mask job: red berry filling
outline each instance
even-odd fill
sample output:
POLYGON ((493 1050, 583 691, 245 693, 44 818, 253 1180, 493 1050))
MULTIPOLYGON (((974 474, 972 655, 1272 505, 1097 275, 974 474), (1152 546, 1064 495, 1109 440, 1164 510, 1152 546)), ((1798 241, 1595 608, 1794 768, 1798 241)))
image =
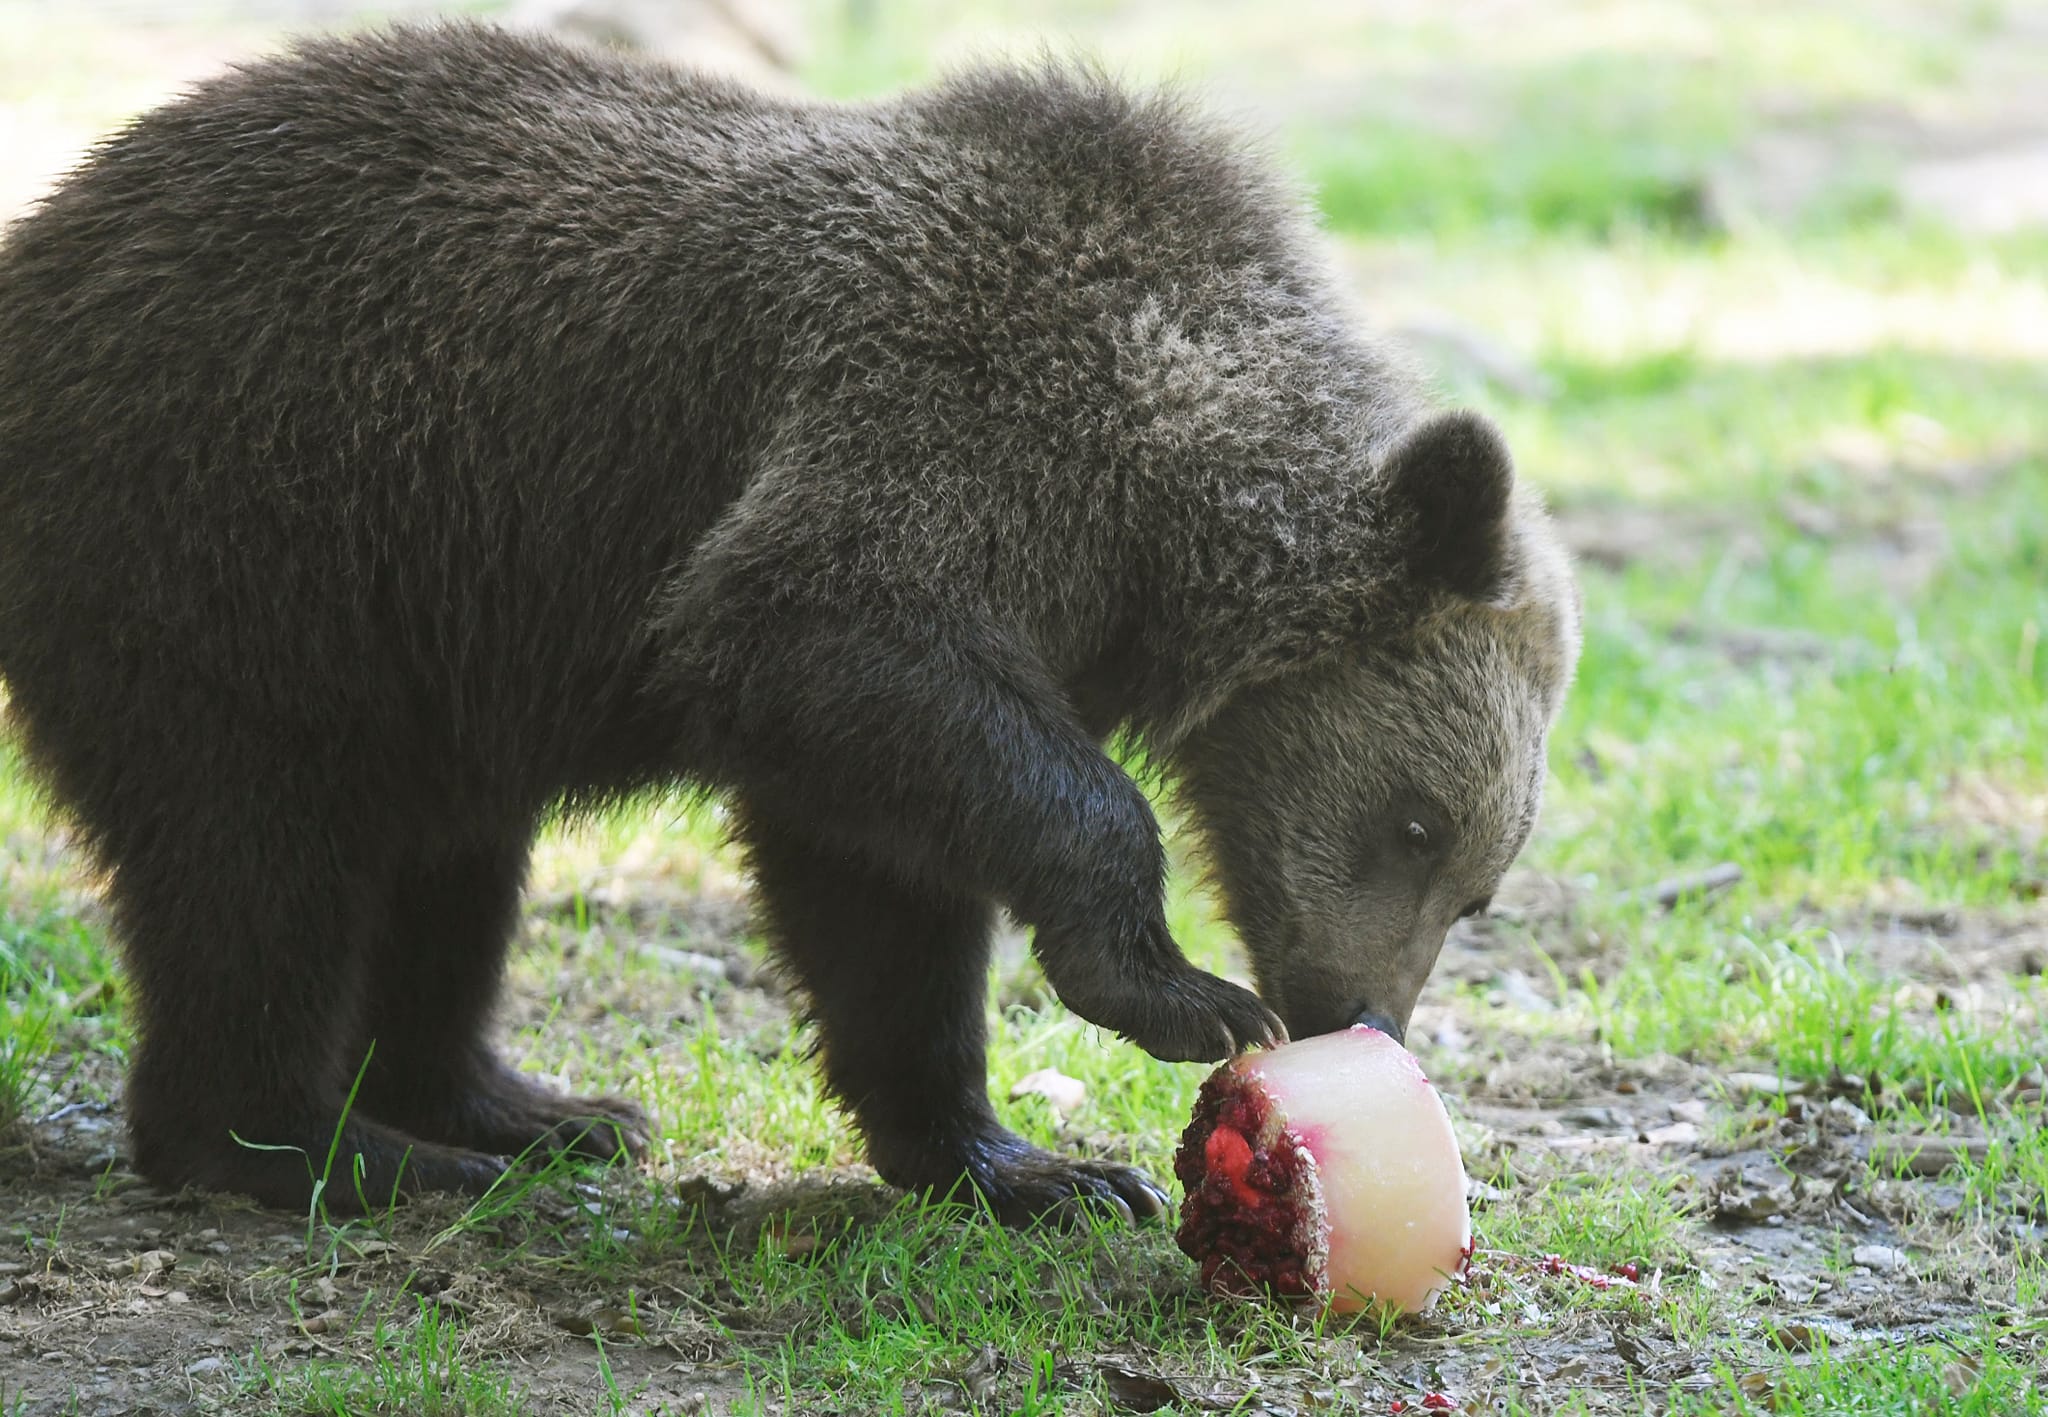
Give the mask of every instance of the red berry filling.
POLYGON ((1221 1292, 1246 1293, 1264 1290, 1286 1297, 1313 1298, 1323 1290, 1327 1257, 1326 1218, 1314 1159, 1300 1137, 1286 1125, 1262 1087, 1235 1068, 1219 1071, 1204 1084, 1175 1159, 1175 1171, 1186 1192, 1176 1243, 1200 1265, 1203 1284, 1221 1292))

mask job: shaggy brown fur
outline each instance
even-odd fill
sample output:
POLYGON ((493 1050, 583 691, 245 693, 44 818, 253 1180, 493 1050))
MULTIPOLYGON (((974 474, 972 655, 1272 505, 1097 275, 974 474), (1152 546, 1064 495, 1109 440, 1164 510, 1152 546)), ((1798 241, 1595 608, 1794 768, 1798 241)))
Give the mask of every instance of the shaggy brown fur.
POLYGON ((985 1094, 983 992, 992 909, 1030 923, 1048 979, 1071 1008, 1167 1059, 1214 1059, 1279 1031, 1264 1003, 1186 964, 1163 923, 1159 832, 1145 797, 1099 746, 1121 725, 1184 777, 1268 997, 1296 1032, 1406 1017, 1452 915, 1490 891, 1534 816, 1545 735, 1577 647, 1565 567, 1484 422, 1426 412, 1413 386, 1345 317, 1292 192, 1178 105, 1067 71, 976 73, 927 93, 868 107, 782 103, 663 68, 461 26, 304 44, 135 121, 10 233, 0 259, 0 661, 30 756, 107 866, 140 1018, 127 1106, 145 1173, 303 1204, 309 1165, 335 1131, 370 1201, 410 1188, 478 1189, 528 1145, 638 1150, 642 1123, 623 1103, 551 1096, 501 1066, 484 1041, 532 832, 544 814, 679 780, 730 793, 775 939, 821 1022, 825 1070, 888 1180, 917 1188, 973 1182, 1011 1219, 1082 1200, 1155 1212, 1163 1196, 1137 1172, 1036 1152, 997 1126, 985 1094), (365 1088, 344 1124, 341 1103, 367 1053, 365 1088))

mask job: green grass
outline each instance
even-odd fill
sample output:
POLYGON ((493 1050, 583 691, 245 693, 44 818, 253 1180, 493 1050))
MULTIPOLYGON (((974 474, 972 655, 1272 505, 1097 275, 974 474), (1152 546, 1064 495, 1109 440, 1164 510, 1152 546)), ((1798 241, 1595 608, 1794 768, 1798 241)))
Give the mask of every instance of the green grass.
POLYGON ((1966 1335, 1954 1344, 1870 1344, 1853 1351, 1830 1351, 1824 1344, 1810 1363, 1788 1365, 1771 1374, 1727 1372, 1718 1392, 1682 1404, 1673 1411, 1731 1417, 1770 1413, 1775 1417, 1911 1417, 1935 1411, 1960 1417, 1996 1417, 2042 1411, 2045 1400, 2039 1371, 2010 1357, 1987 1329, 1966 1335))
MULTIPOLYGON (((464 1352, 461 1326, 447 1319, 430 1300, 416 1300, 408 1317, 379 1318, 375 1325, 370 1358, 365 1362, 311 1364, 283 1373, 259 1352, 239 1365, 239 1384, 244 1392, 270 1400, 278 1412, 327 1417, 507 1417, 530 1410, 523 1393, 508 1375, 464 1352)), ((587 1411, 620 1412, 625 1404, 598 1400, 587 1411)))
MULTIPOLYGON (((1857 1075, 1880 1136, 1982 1132, 1987 1155, 1950 1175, 1965 1204, 1915 1242, 1991 1257, 1978 1315, 1789 1356, 1763 1334, 1770 1307, 1702 1276, 1697 1193, 1667 1169, 1509 1157, 1477 1222, 1487 1248, 1660 1270, 1658 1292, 1592 1291, 1517 1271, 1448 1299, 1433 1324, 1395 1335, 1203 1298, 1162 1230, 1017 1233, 855 1187, 801 1192, 812 1249, 794 1254, 778 1228, 724 1223, 673 1193, 676 1178, 746 1176, 759 1188, 856 1166, 859 1138, 820 1092, 807 1030, 777 1013, 733 1014, 735 990, 690 992, 600 903, 614 875, 715 894, 730 887, 715 805, 666 799, 549 832, 532 885, 555 900, 517 969, 520 997, 556 1002, 518 1021, 512 1050, 537 1072, 636 1095, 661 1123, 654 1174, 603 1179, 556 1167, 420 1234, 402 1214, 339 1226, 311 1217, 302 1275, 342 1272, 387 1234, 420 1263, 476 1263, 491 1284, 552 1283, 630 1300, 714 1346, 745 1389, 732 1410, 1099 1412, 1108 1401, 1099 1356, 1174 1375, 1190 1390, 1357 1393, 1409 1392, 1413 1366, 1473 1351, 1542 1355, 1595 1327, 1643 1331, 1702 1358, 1699 1387, 1633 1392, 1603 1407, 1502 1376, 1504 1412, 2045 1413, 2048 1271, 1997 1228, 2048 1190, 2048 1135, 2037 1093, 2048 986, 2019 976, 1937 1005, 1934 984, 1895 973, 1862 936, 1889 913, 1955 910, 1972 922, 2038 919, 2043 821, 1975 804, 2048 796, 2048 341, 2048 236, 1975 237, 1896 215, 1887 157, 1856 141, 1782 217, 1725 206, 1723 182, 1765 132, 1892 103, 1928 113, 1970 94, 1998 45, 1999 7, 1607 5, 1541 6, 1507 47, 1454 7, 1322 16, 1314 45, 1239 6, 1190 27, 1178 9, 914 0, 860 25, 826 6, 811 77, 836 94, 886 92, 972 50, 1080 42, 1132 75, 1223 73, 1286 97, 1274 144, 1299 167, 1381 317, 1442 313, 1488 331, 1552 386, 1552 397, 1518 399, 1446 370, 1447 385, 1486 406, 1576 533, 1642 527, 1619 559, 1584 564, 1587 654, 1553 745, 1549 812, 1523 864, 1574 886, 1571 916, 1499 930, 1502 958, 1539 975, 1552 1009, 1491 1008, 1483 988, 1433 987, 1474 1037, 1472 1060, 1433 1070, 1456 1093, 1498 1060, 1576 1048, 1613 1064, 1764 1068, 1800 1083, 1857 1075), (1733 891, 1663 912, 1629 893, 1724 860, 1745 870, 1733 891), (1003 1360, 962 1391, 985 1345, 1003 1360)), ((109 942, 9 757, 0 761, 0 1128, 62 1096, 75 1059, 117 1064, 128 1034, 109 942)), ((1039 1145, 1086 1148, 1164 1173, 1203 1069, 1159 1065, 1063 1012, 1027 963, 992 985, 990 1081, 1002 1119, 1039 1145), (1044 1066, 1082 1080, 1089 1100, 1066 1120, 1009 1085, 1044 1066)), ((353 1357, 306 1362, 263 1347, 239 1369, 251 1411, 499 1414, 533 1405, 522 1380, 441 1307, 404 1291, 401 1276, 368 1300, 353 1357)), ((1174 932, 1204 966, 1242 969, 1231 935, 1183 872, 1171 890, 1174 932)), ((80 114, 121 106, 67 57, 51 90, 80 114)), ((587 1392, 589 1411, 642 1407, 608 1360, 587 1392)), ((0 95, 38 82, 0 42, 0 95)), ((1769 1123, 1771 1103, 1752 1103, 1723 1125, 1769 1123)), ((1844 1183, 1861 1191, 1896 1178, 1866 1165, 1844 1183)))
POLYGON ((1297 134, 1294 143, 1330 227, 1356 235, 1425 232, 1456 239, 1484 230, 1601 238, 1632 230, 1694 236, 1713 223, 1706 183, 1708 166, 1733 142, 1739 120, 1736 97, 1716 74, 1678 63, 1646 63, 1634 56, 1593 56, 1508 79, 1482 114, 1437 113, 1422 92, 1411 96, 1410 110, 1318 124, 1297 134))

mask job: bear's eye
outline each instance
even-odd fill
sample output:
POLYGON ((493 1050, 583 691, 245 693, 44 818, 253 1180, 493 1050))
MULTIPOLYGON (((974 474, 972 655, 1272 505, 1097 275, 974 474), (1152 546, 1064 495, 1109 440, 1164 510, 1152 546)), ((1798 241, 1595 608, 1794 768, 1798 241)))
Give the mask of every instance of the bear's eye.
POLYGON ((1411 821, 1406 826, 1404 832, 1405 841, 1410 848, 1418 852, 1427 851, 1430 845, 1430 834, 1421 822, 1411 821))

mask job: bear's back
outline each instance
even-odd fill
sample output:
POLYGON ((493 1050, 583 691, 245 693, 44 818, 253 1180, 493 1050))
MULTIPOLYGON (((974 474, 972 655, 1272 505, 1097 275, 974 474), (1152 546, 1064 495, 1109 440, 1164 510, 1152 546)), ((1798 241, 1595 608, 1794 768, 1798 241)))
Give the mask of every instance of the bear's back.
MULTIPOLYGON (((1152 516, 1121 496, 1115 425, 1129 413, 1128 330, 1148 306, 1159 347, 1179 361, 1211 324, 1254 327, 1272 303, 1313 306, 1296 202, 1179 105, 1070 70, 972 73, 926 94, 879 105, 788 104, 668 69, 458 24, 318 42, 220 78, 116 134, 0 247, 0 663, 24 712, 52 723, 119 682, 135 690, 94 711, 147 717, 150 696, 172 691, 281 723, 427 739, 454 756, 566 763, 624 713, 647 666, 651 607, 779 439, 832 440, 874 477, 973 477, 976 489, 910 488, 900 505, 990 507, 985 495, 1039 477, 1011 506, 1018 594, 1082 595, 1122 548, 1111 519, 1152 516)), ((893 520, 897 564, 959 565, 988 539, 964 524, 953 548, 917 543, 929 529, 893 520)))

